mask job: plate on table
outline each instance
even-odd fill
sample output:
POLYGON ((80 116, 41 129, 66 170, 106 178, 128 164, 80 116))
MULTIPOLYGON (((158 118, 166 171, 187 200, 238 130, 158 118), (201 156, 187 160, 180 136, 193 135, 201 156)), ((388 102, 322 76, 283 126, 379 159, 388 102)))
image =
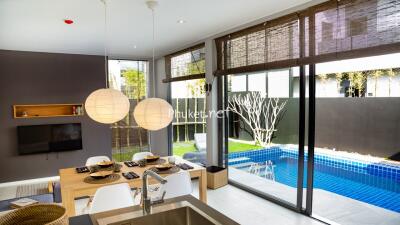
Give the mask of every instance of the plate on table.
POLYGON ((147 165, 157 165, 167 163, 167 160, 163 159, 164 158, 159 158, 158 160, 151 162, 146 162, 147 165))
POLYGON ((149 162, 153 162, 157 161, 160 157, 161 156, 153 155, 154 156, 149 155, 145 157, 146 161, 149 162))
POLYGON ((101 161, 103 162, 98 162, 97 165, 103 168, 109 167, 115 164, 114 163, 113 161, 101 161))
POLYGON ((166 163, 162 163, 164 164, 155 165, 155 168, 160 171, 163 171, 171 169, 173 166, 172 164, 166 163))
POLYGON ((156 173, 161 174, 172 174, 180 171, 180 168, 175 165, 171 165, 173 166, 167 169, 167 167, 161 168, 162 169, 158 168, 157 169, 157 165, 153 166, 148 169, 156 173))
POLYGON ((95 179, 102 179, 107 177, 111 175, 112 173, 113 175, 113 171, 99 171, 97 172, 91 173, 90 176, 91 177, 95 179))

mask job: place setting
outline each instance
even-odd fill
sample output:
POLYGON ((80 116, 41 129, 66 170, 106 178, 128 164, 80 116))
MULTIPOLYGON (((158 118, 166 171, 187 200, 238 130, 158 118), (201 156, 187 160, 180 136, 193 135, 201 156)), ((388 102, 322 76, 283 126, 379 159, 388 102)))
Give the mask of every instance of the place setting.
POLYGON ((122 167, 122 165, 113 161, 101 161, 92 166, 88 166, 84 167, 76 168, 76 171, 79 173, 89 172, 89 176, 86 176, 83 181, 86 183, 95 184, 102 184, 114 182, 120 178, 119 172, 122 167))
POLYGON ((145 157, 144 160, 147 166, 148 165, 155 165, 162 164, 167 162, 166 160, 157 155, 149 155, 145 157))
POLYGON ((149 170, 151 170, 159 174, 172 174, 180 171, 180 169, 184 170, 193 169, 193 167, 189 165, 184 163, 178 164, 176 164, 176 160, 174 156, 170 156, 166 159, 168 160, 157 158, 159 159, 154 159, 158 157, 156 157, 152 156, 150 160, 154 160, 154 162, 159 162, 156 164, 149 164, 151 165, 155 165, 149 168, 149 170))
POLYGON ((174 173, 179 172, 180 168, 175 165, 168 163, 164 163, 162 164, 156 165, 152 167, 151 167, 148 169, 159 174, 170 174, 174 173))

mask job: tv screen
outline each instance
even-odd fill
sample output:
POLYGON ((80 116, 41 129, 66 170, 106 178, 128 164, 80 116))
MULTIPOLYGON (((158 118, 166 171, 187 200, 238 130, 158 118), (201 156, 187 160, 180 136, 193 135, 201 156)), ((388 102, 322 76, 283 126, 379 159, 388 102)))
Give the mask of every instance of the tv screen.
POLYGON ((64 151, 78 150, 82 149, 81 123, 71 123, 69 124, 51 124, 43 125, 21 126, 17 126, 18 142, 18 150, 20 155, 40 153, 44 153, 64 151))

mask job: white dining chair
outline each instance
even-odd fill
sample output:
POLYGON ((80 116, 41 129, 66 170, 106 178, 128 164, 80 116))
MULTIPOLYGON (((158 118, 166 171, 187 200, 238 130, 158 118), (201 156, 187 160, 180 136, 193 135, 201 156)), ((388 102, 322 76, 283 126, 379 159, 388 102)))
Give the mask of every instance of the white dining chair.
POLYGON ((92 156, 94 157, 89 157, 87 160, 85 165, 88 166, 96 165, 97 163, 105 161, 110 161, 110 158, 106 156, 92 156))
POLYGON ((134 206, 134 199, 133 199, 130 187, 126 182, 121 184, 111 185, 98 188, 96 192, 91 203, 89 214, 91 214, 127 207, 134 206))
POLYGON ((150 152, 137 152, 139 153, 135 153, 132 158, 132 161, 137 161, 143 159, 147 156, 152 156, 154 155, 150 152))
POLYGON ((159 189, 158 194, 153 196, 160 198, 165 190, 165 194, 164 199, 168 199, 181 196, 188 195, 192 193, 192 184, 190 174, 188 171, 180 171, 180 172, 164 177, 167 181, 167 183, 163 184, 159 189))

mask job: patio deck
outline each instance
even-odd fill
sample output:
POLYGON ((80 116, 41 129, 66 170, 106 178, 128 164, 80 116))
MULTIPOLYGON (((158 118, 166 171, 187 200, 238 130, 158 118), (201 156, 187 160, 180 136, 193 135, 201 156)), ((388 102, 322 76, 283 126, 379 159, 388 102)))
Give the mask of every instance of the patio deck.
MULTIPOLYGON (((400 222, 400 213, 395 212, 359 201, 320 189, 314 189, 313 196, 313 214, 318 217, 321 217, 340 224, 351 225, 357 225, 362 224, 369 225, 398 225, 400 222)), ((297 196, 297 189, 286 185, 259 177, 233 167, 229 167, 229 179, 253 188, 256 187, 256 190, 262 192, 295 204, 297 196)), ((304 189, 303 195, 306 196, 306 190, 304 189)))

